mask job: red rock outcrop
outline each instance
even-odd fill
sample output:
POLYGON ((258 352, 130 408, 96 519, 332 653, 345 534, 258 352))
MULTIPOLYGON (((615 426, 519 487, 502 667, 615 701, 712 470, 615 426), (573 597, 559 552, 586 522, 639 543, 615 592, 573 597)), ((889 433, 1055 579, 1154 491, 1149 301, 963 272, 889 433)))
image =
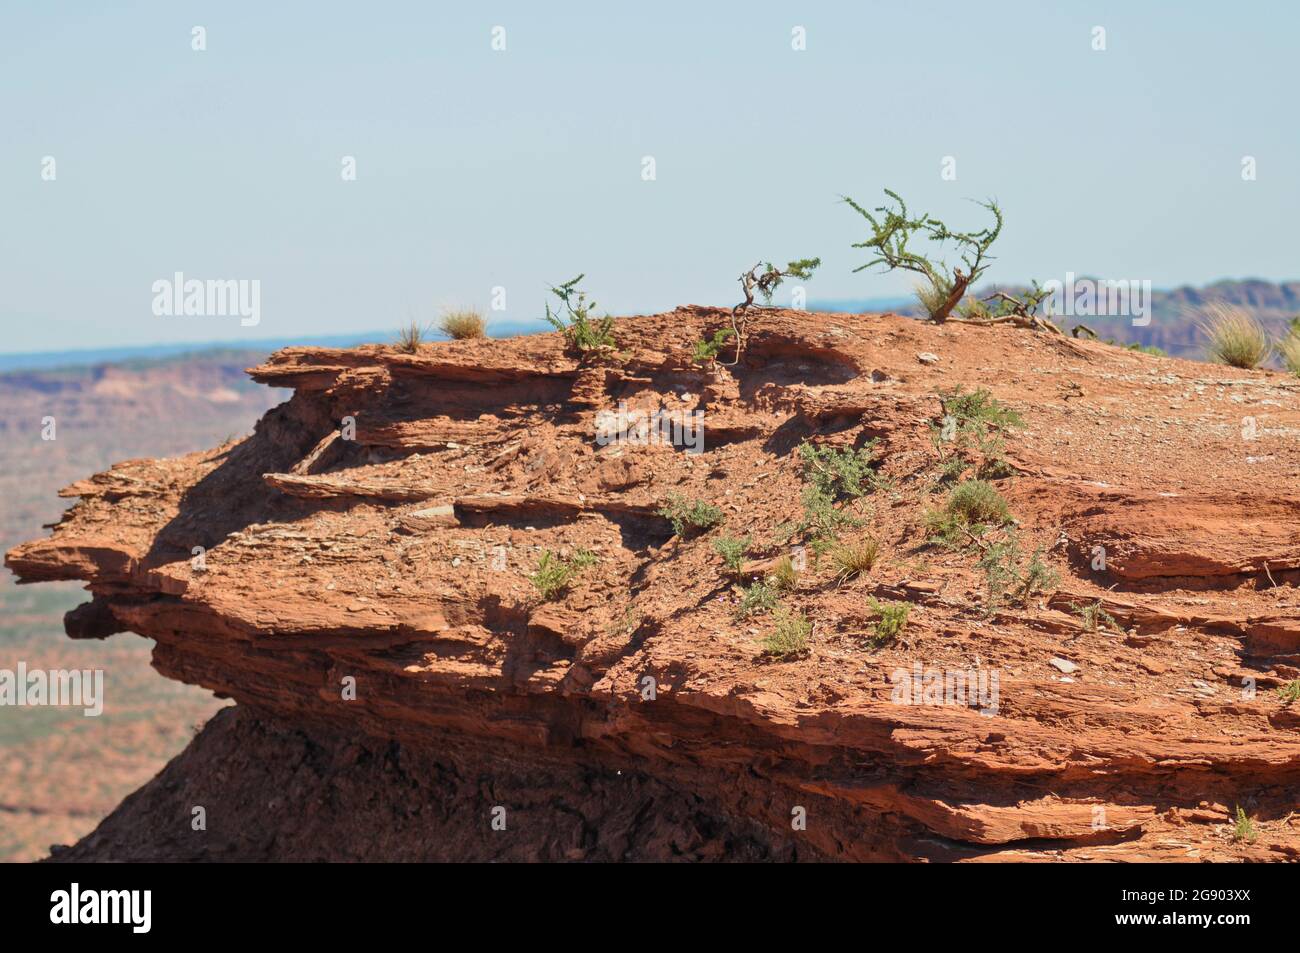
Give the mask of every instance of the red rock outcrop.
POLYGON ((1292 818, 1300 776, 1300 718, 1274 690, 1300 676, 1300 503, 1300 382, 1016 330, 927 325, 900 317, 767 311, 756 316, 741 366, 712 372, 690 362, 691 344, 727 322, 725 310, 691 307, 617 322, 618 353, 601 362, 578 362, 556 334, 428 345, 411 355, 390 347, 286 349, 250 372, 255 380, 296 391, 240 443, 172 460, 128 461, 64 491, 80 498, 50 537, 14 548, 5 563, 24 580, 86 579, 92 600, 67 620, 74 638, 131 631, 156 639, 155 668, 238 701, 171 766, 66 857, 1040 860, 1294 858, 1300 843, 1292 818), (839 586, 829 565, 810 566, 786 601, 814 623, 807 653, 781 662, 760 653, 769 618, 736 619, 736 596, 708 537, 681 541, 657 510, 671 493, 715 503, 758 561, 779 558, 801 509, 801 440, 848 446, 875 437, 888 485, 857 506, 863 528, 882 542, 872 573, 839 586), (940 392, 983 385, 1027 420, 1007 448, 1015 476, 999 482, 1026 538, 1042 544, 1061 585, 1030 604, 986 612, 975 555, 924 546, 923 511, 935 505, 931 427, 941 419, 940 392), (633 408, 704 412, 705 450, 596 441, 597 418, 623 401, 633 408), (897 697, 900 673, 997 684, 996 698, 921 705, 897 697), (542 551, 598 557, 560 601, 543 603, 528 580, 542 551), (908 628, 882 648, 868 642, 872 596, 912 602, 908 628), (191 837, 188 805, 202 798, 224 804, 222 823, 191 837), (1229 817, 1239 804, 1256 819, 1256 840, 1233 840, 1229 817), (1117 625, 1084 626, 1077 607, 1099 602, 1117 625), (492 829, 493 808, 505 808, 506 831, 492 829))

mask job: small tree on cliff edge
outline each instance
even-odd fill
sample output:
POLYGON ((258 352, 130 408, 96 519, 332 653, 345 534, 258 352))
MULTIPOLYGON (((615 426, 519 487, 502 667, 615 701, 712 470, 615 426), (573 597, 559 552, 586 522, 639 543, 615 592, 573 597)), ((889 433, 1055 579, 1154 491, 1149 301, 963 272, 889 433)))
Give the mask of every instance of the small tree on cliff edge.
POLYGON ((902 269, 921 275, 927 283, 918 290, 918 296, 934 321, 944 321, 963 298, 968 288, 975 283, 989 266, 988 250, 999 235, 1003 225, 1002 213, 995 202, 978 203, 991 212, 995 220, 993 226, 973 232, 955 232, 942 222, 925 214, 913 218, 909 216, 905 202, 896 192, 886 189, 885 193, 897 204, 897 208, 885 206, 875 208, 875 215, 845 195, 844 201, 867 220, 873 228, 873 236, 851 247, 875 250, 879 256, 853 270, 855 273, 883 263, 889 270, 902 269), (908 242, 918 234, 931 241, 955 243, 958 247, 965 270, 958 265, 950 269, 942 261, 936 262, 908 249, 908 242))
POLYGON ((546 306, 546 320, 564 335, 567 346, 581 357, 613 351, 615 346, 613 334, 613 317, 608 314, 599 319, 595 317, 596 301, 588 301, 586 293, 577 287, 586 275, 580 274, 575 278, 550 289, 560 302, 562 310, 552 312, 548 302, 546 306))
POLYGON ((746 316, 749 309, 755 306, 756 294, 763 298, 764 306, 769 306, 775 291, 787 277, 807 281, 820 264, 820 258, 792 260, 783 269, 779 269, 769 262, 759 262, 739 277, 745 299, 732 308, 732 326, 729 333, 724 329, 716 333, 711 342, 697 342, 695 360, 699 361, 715 359, 720 348, 728 337, 735 337, 735 354, 732 362, 720 362, 732 366, 739 363, 744 348, 747 325, 746 316))

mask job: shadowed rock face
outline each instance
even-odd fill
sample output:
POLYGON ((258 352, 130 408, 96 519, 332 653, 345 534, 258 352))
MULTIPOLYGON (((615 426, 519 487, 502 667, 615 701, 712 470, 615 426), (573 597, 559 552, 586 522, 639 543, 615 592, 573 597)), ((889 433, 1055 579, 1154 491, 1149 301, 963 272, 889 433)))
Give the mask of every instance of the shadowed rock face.
POLYGON ((600 362, 575 361, 557 335, 430 345, 411 355, 390 348, 288 349, 250 372, 255 380, 296 391, 243 442, 177 459, 127 462, 64 491, 81 499, 49 537, 14 548, 5 563, 25 580, 86 579, 93 599, 67 620, 73 638, 132 631, 156 639, 155 668, 239 703, 85 841, 58 856, 223 859, 1278 859, 1294 857, 1300 838, 1288 821, 1300 776, 1300 719, 1272 690, 1300 676, 1300 506, 1300 382, 1016 330, 927 325, 892 316, 759 313, 741 367, 711 371, 689 363, 690 345, 728 321, 727 311, 694 307, 617 322, 618 353, 600 362), (736 618, 736 596, 709 539, 747 534, 757 567, 783 554, 804 486, 797 448, 804 439, 846 448, 874 438, 887 487, 854 504, 861 527, 882 543, 870 574, 837 586, 833 566, 811 564, 784 602, 814 623, 806 653, 780 662, 760 652, 770 617, 736 618), (988 610, 977 553, 926 547, 922 513, 939 505, 931 428, 942 416, 939 394, 983 385, 1027 421, 1007 442, 1014 476, 999 481, 1028 549, 1040 544, 1061 585, 1029 602, 988 610), (634 409, 705 412, 705 451, 597 441, 597 418, 623 402, 634 409), (558 602, 542 603, 529 579, 543 550, 568 555, 583 548, 598 556, 558 602), (726 527, 680 541, 657 510, 670 493, 719 505, 726 527), (997 698, 899 696, 900 675, 997 684, 997 698), (903 636, 882 648, 872 645, 872 597, 912 603, 903 636), (1232 841, 1226 821, 1238 803, 1257 819, 1254 843, 1232 841), (212 800, 208 832, 191 832, 187 804, 212 800), (1083 626, 1078 607, 1100 603, 1117 625, 1083 626), (493 808, 506 808, 506 832, 491 829, 493 808))
POLYGON ((621 772, 516 747, 504 748, 431 733, 432 744, 402 744, 347 732, 295 727, 273 716, 240 706, 222 710, 159 776, 130 797, 89 836, 75 846, 54 851, 54 861, 294 861, 515 861, 774 861, 819 859, 804 843, 748 820, 722 816, 706 799, 630 770, 621 772), (206 831, 193 831, 193 807, 204 806, 206 831))

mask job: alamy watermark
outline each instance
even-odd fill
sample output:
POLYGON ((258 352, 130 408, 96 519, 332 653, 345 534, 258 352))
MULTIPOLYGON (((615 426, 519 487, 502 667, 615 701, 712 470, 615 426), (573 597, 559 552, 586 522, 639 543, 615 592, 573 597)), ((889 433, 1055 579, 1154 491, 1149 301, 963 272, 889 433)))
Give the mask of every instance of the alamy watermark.
POLYGON ((704 410, 689 411, 660 409, 654 412, 628 408, 626 401, 620 401, 616 411, 602 410, 596 416, 596 441, 599 446, 618 445, 649 446, 665 445, 684 448, 688 453, 697 454, 704 452, 704 410))
POLYGON ((894 704, 909 705, 972 707, 979 709, 981 715, 993 717, 999 710, 999 670, 982 668, 968 669, 951 669, 935 667, 923 667, 920 662, 914 662, 911 670, 899 667, 891 673, 891 700, 894 704))
POLYGON ((30 706, 81 707, 85 717, 96 717, 102 714, 104 698, 104 670, 56 670, 28 669, 26 662, 19 662, 16 670, 0 669, 0 706, 30 706))
POLYGON ((49 918, 51 923, 57 925, 89 924, 94 925, 129 925, 136 934, 149 933, 151 928, 151 890, 130 889, 112 890, 82 889, 78 882, 72 882, 68 890, 56 890, 50 894, 51 907, 49 918))
POLYGON ((1044 282, 1041 287, 1050 294, 1046 302, 1047 316, 1080 317, 1115 316, 1131 317, 1133 327, 1145 327, 1151 322, 1152 282, 1148 279, 1103 279, 1077 278, 1074 272, 1067 272, 1064 282, 1054 278, 1044 282))
POLYGON ((186 279, 182 272, 175 272, 172 279, 158 279, 152 283, 153 294, 152 311, 155 316, 239 316, 241 326, 250 327, 260 324, 260 279, 186 279))

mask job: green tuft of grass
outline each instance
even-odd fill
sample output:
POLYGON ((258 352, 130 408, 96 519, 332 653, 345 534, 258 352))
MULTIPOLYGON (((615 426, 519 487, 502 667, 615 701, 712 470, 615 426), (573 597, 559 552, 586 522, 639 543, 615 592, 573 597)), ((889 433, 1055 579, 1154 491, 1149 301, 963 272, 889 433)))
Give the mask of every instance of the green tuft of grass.
POLYGON ((1102 602, 1099 600, 1091 604, 1075 605, 1074 607, 1080 614, 1082 626, 1085 632, 1093 633, 1103 630, 1122 632, 1123 630, 1114 617, 1107 612, 1102 606, 1102 602))
POLYGON ((1272 350, 1267 332, 1251 313, 1243 308, 1221 302, 1211 302, 1203 308, 1198 327, 1206 338, 1206 351, 1210 358, 1217 362, 1244 369, 1255 369, 1266 361, 1272 350))
POLYGON ((776 587, 763 579, 755 582, 747 588, 740 587, 741 598, 736 611, 736 617, 740 619, 747 618, 753 615, 772 610, 777 606, 779 599, 779 593, 776 587))
POLYGON ((869 604, 871 611, 879 616, 873 627, 873 642, 878 645, 882 645, 893 642, 904 631, 910 612, 911 604, 905 601, 891 602, 884 602, 871 598, 869 604))
POLYGON ((599 561, 597 556, 592 551, 585 549, 578 549, 569 560, 569 564, 579 571, 594 565, 599 561))
POLYGON ((583 570, 595 564, 598 560, 594 553, 584 549, 578 551, 568 560, 562 559, 549 550, 544 550, 539 559, 535 572, 528 577, 530 581, 538 591, 544 601, 552 601, 565 593, 576 576, 583 570))
POLYGON ((762 640, 765 653, 781 659, 787 659, 799 656, 805 651, 812 627, 811 622, 801 613, 795 613, 783 608, 773 612, 774 629, 762 640))
POLYGON ((919 281, 914 284, 913 293, 917 300, 925 310, 927 315, 932 318, 942 313, 951 293, 950 287, 945 283, 931 283, 919 281))
POLYGON ((949 549, 959 549, 968 544, 967 526, 960 518, 944 509, 926 509, 922 515, 927 543, 942 546, 949 549))
POLYGON ((953 487, 942 510, 927 510, 924 515, 924 523, 929 541, 953 549, 962 548, 975 537, 982 536, 988 528, 1006 525, 1011 519, 1007 502, 992 484, 980 479, 967 479, 953 487))
POLYGON ((659 516, 666 518, 671 524, 676 535, 683 538, 689 535, 709 529, 721 523, 725 514, 720 508, 701 500, 688 500, 680 494, 669 494, 667 501, 657 512, 659 516))
POLYGON ((1257 837, 1257 833, 1253 819, 1249 817, 1241 806, 1237 804, 1233 832, 1233 840, 1242 843, 1253 843, 1257 837))
POLYGON ((1288 705, 1300 700, 1300 679, 1296 679, 1277 689, 1277 693, 1282 703, 1288 705))
POLYGON ((750 537, 746 536, 738 539, 724 536, 713 541, 713 548, 722 558, 725 566, 733 572, 739 581, 742 577, 742 567, 751 542, 750 537))

